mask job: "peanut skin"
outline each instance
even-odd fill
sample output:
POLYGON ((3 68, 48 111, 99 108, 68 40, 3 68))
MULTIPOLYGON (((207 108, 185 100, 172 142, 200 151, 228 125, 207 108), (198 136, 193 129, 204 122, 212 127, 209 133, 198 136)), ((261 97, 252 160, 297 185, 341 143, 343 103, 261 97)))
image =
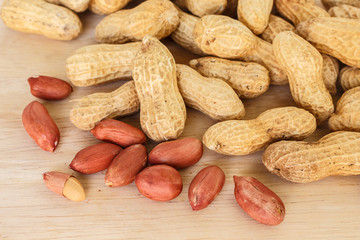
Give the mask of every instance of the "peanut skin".
POLYGON ((35 76, 37 77, 32 77, 28 78, 28 82, 30 86, 31 94, 36 97, 47 100, 61 100, 66 98, 70 95, 73 90, 70 84, 67 82, 63 80, 57 78, 46 76, 35 76))
POLYGON ((240 98, 253 98, 261 95, 267 91, 269 87, 270 82, 269 73, 267 69, 260 64, 248 62, 232 61, 220 58, 214 57, 204 57, 202 58, 194 59, 189 62, 190 66, 195 69, 203 75, 207 77, 223 79, 227 83, 233 88, 240 98))
POLYGON ((121 10, 107 16, 96 26, 96 41, 103 43, 123 43, 129 41, 140 41, 147 35, 153 36, 159 39, 161 39, 171 34, 177 27, 179 23, 179 19, 178 12, 173 3, 168 0, 148 0, 131 9, 121 10))
POLYGON ((1 17, 5 25, 17 31, 42 35, 49 38, 59 40, 70 40, 76 38, 80 33, 82 29, 82 25, 78 16, 68 9, 47 2, 43 0, 4 0, 1 9, 1 17))
POLYGON ((276 60, 285 71, 289 79, 289 83, 292 96, 295 102, 300 106, 312 113, 317 119, 318 123, 320 123, 327 119, 334 112, 334 107, 331 96, 325 86, 322 73, 323 61, 322 57, 318 51, 309 43, 295 33, 290 31, 286 31, 277 35, 273 43, 276 60))
POLYGON ((133 81, 129 81, 117 89, 112 92, 106 93, 96 93, 85 96, 79 99, 75 100, 75 104, 70 112, 70 119, 75 126, 81 129, 85 130, 89 130, 95 127, 95 125, 105 118, 113 118, 117 116, 125 116, 139 111, 140 105, 135 86, 133 81))
POLYGON ((360 86, 360 68, 346 67, 344 67, 341 71, 339 76, 341 87, 342 85, 343 90, 347 90, 355 87, 360 86))
POLYGON ((330 117, 329 122, 329 127, 334 131, 344 130, 347 131, 356 131, 360 132, 360 86, 346 91, 339 100, 337 104, 336 112, 330 117))
POLYGON ((206 147, 219 153, 227 155, 246 155, 263 149, 269 144, 274 141, 284 139, 303 139, 313 133, 316 128, 316 121, 313 115, 302 109, 294 107, 285 107, 281 108, 276 108, 268 110, 259 115, 256 119, 250 120, 231 120, 218 123, 210 127, 203 136, 203 142, 206 147))
POLYGON ((329 176, 341 175, 344 176, 360 174, 360 133, 354 132, 339 131, 328 134, 316 142, 283 141, 272 144, 267 148, 263 154, 263 163, 270 172, 288 180, 293 182, 304 183, 316 181, 329 176))
POLYGON ((321 52, 331 56, 350 66, 360 68, 360 51, 358 51, 360 44, 360 21, 355 19, 338 18, 330 17, 319 17, 300 23, 297 27, 298 34, 304 38, 314 46, 321 52))
POLYGON ((140 41, 135 43, 119 44, 106 44, 88 45, 77 50, 70 56, 66 60, 66 70, 67 76, 73 84, 80 87, 91 86, 111 81, 126 79, 131 79, 134 58, 137 52, 140 50, 141 45, 140 41))
POLYGON ((207 78, 202 76, 195 70, 188 66, 177 63, 176 67, 179 90, 187 106, 189 106, 202 112, 215 120, 221 120, 240 119, 244 117, 245 111, 243 104, 233 89, 227 83, 220 79, 214 78, 207 78))
POLYGON ((176 76, 176 68, 175 61, 169 50, 157 39, 153 37, 146 36, 143 40, 141 49, 136 56, 134 64, 133 75, 137 93, 140 101, 140 120, 141 126, 146 135, 153 140, 159 142, 177 138, 182 132, 185 126, 186 114, 186 109, 184 101, 179 91, 176 76))

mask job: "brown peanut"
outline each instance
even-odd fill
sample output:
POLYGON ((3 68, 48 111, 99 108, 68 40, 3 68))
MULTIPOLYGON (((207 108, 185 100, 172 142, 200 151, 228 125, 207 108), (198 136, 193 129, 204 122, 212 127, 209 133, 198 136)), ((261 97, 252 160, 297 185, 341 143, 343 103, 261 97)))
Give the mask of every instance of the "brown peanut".
POLYGON ((273 0, 239 0, 237 8, 237 15, 238 19, 248 27, 254 34, 258 35, 262 33, 268 25, 269 19, 270 14, 273 6, 273 0))
POLYGON ((360 86, 360 68, 346 67, 344 67, 341 71, 339 75, 340 83, 342 87, 345 91, 352 88, 359 86, 360 86))
POLYGON ((234 192, 236 200, 243 210, 251 217, 257 221, 263 224, 268 225, 277 225, 281 223, 284 219, 285 215, 285 207, 280 197, 255 178, 242 176, 235 176, 233 177, 235 185, 234 192))
POLYGON ((60 132, 56 124, 49 114, 46 108, 40 103, 35 100, 27 105, 23 111, 22 115, 22 119, 23 125, 25 129, 29 135, 40 147, 46 151, 54 152, 59 142, 60 138, 60 132))
POLYGON ((224 58, 243 59, 241 60, 256 62, 265 66, 269 70, 271 82, 273 84, 287 84, 287 77, 285 73, 278 65, 273 54, 273 50, 271 44, 257 37, 243 24, 239 21, 230 18, 230 17, 215 15, 209 15, 201 18, 199 22, 195 25, 194 32, 194 37, 196 44, 206 53, 224 58))
POLYGON ((319 52, 309 43, 295 33, 290 31, 280 33, 276 36, 273 43, 275 56, 277 61, 282 67, 288 75, 290 88, 293 99, 297 104, 310 112, 317 118, 318 123, 320 123, 327 119, 334 112, 334 107, 331 96, 327 90, 324 83, 322 74, 323 60, 319 52))
POLYGON ((218 123, 210 127, 203 136, 203 142, 205 146, 212 150, 225 155, 246 155, 263 149, 272 142, 283 139, 303 139, 313 133, 316 128, 316 120, 312 114, 302 109, 294 107, 283 107, 268 110, 259 115, 256 119, 250 120, 231 120, 218 123))
POLYGON ((74 85, 82 87, 95 85, 119 79, 131 79, 134 58, 137 52, 140 50, 141 45, 140 41, 135 43, 119 44, 120 45, 110 44, 105 44, 89 45, 76 50, 71 56, 66 59, 66 68, 67 76, 74 85))
POLYGON ((225 175, 221 168, 214 165, 203 168, 197 175, 196 175, 190 184, 188 192, 188 198, 193 211, 197 211, 205 208, 213 201, 223 188, 225 181, 225 175))
POLYGON ((186 65, 176 64, 177 80, 180 92, 187 106, 189 106, 202 112, 215 120, 221 120, 240 119, 245 116, 245 109, 241 101, 234 90, 227 83, 220 79, 214 78, 207 78, 200 75, 197 71, 186 65))
POLYGON ((330 56, 325 54, 321 54, 321 55, 323 59, 323 80, 326 87, 330 94, 334 95, 337 91, 336 84, 339 73, 339 65, 338 61, 334 58, 330 56))
POLYGON ((179 24, 175 31, 171 34, 171 38, 178 44, 191 52, 195 54, 201 55, 205 55, 205 53, 196 45, 193 34, 195 25, 199 20, 200 18, 194 16, 190 14, 186 13, 179 9, 178 8, 179 16, 179 24))
POLYGON ((356 50, 360 47, 360 21, 355 19, 351 19, 328 17, 322 17, 320 18, 316 18, 300 23, 297 27, 297 32, 304 38, 314 46, 322 53, 324 53, 336 58, 347 65, 360 68, 360 51, 356 50))
POLYGON ((146 36, 143 40, 141 49, 136 56, 134 64, 133 75, 137 93, 140 101, 140 119, 141 127, 148 137, 155 141, 166 141, 172 139, 176 139, 182 132, 185 126, 186 114, 186 108, 178 88, 176 76, 176 68, 175 61, 169 50, 157 39, 153 37, 146 36))
POLYGON ((125 116, 136 112, 140 109, 139 100, 135 87, 134 83, 133 81, 129 81, 114 91, 109 93, 96 93, 85 96, 79 99, 75 100, 76 104, 75 104, 70 112, 70 119, 75 126, 81 129, 85 130, 89 130, 95 127, 97 123, 106 118, 113 118, 117 116, 125 116))
POLYGON ((360 133, 354 132, 338 131, 326 135, 316 142, 283 141, 272 144, 267 148, 263 154, 263 163, 270 172, 282 177, 292 182, 305 183, 319 180, 328 176, 341 175, 345 176, 352 175, 360 175, 359 161, 360 157, 360 133))
POLYGON ((173 167, 177 169, 185 168, 193 165, 197 163, 201 159, 203 152, 203 147, 201 141, 195 138, 185 138, 161 143, 152 149, 152 150, 149 154, 149 164, 165 164, 173 167))
POLYGON ((141 130, 126 123, 113 119, 105 119, 96 125, 90 132, 99 140, 105 141, 109 141, 117 144, 123 147, 127 147, 131 145, 137 144, 141 144, 145 143, 146 139, 145 134, 141 130))
POLYGON ((47 100, 61 100, 66 98, 70 95, 73 90, 70 84, 67 82, 63 80, 57 78, 46 76, 35 76, 37 77, 32 77, 28 78, 28 82, 30 86, 31 94, 36 97, 47 100))
POLYGON ((343 130, 348 131, 356 131, 360 132, 360 86, 346 91, 341 97, 338 101, 336 111, 330 118, 328 123, 330 128, 334 131, 339 131, 343 130))
POLYGON ((291 24, 285 20, 280 17, 276 16, 271 14, 269 18, 269 22, 267 27, 266 28, 263 32, 261 36, 264 40, 270 42, 268 43, 272 43, 277 34, 284 31, 294 31, 295 33, 295 27, 291 24))
POLYGON ((314 1, 302 0, 277 0, 275 1, 277 9, 280 13, 283 16, 291 21, 295 26, 299 24, 299 23, 307 20, 310 19, 318 17, 329 17, 329 14, 322 8, 316 5, 315 5, 314 1))
POLYGON ((331 7, 345 4, 353 6, 358 7, 360 8, 360 1, 358 0, 321 0, 321 1, 325 7, 329 8, 331 7))
POLYGON ((356 19, 360 19, 360 7, 356 7, 349 5, 337 5, 339 6, 335 6, 329 9, 328 12, 332 18, 333 17, 347 18, 356 19))
POLYGON ((144 196, 150 199, 157 201, 168 201, 173 199, 177 197, 181 193, 183 185, 181 175, 177 170, 170 166, 166 165, 155 165, 146 168, 137 175, 135 179, 135 183, 140 193, 144 196))
POLYGON ((214 57, 204 57, 202 58, 194 59, 189 62, 190 66, 195 69, 203 75, 207 77, 223 79, 227 83, 233 88, 240 98, 253 98, 258 96, 264 93, 268 90, 270 82, 269 73, 267 69, 260 64, 248 62, 232 61, 220 58, 214 57))
POLYGON ((178 12, 173 3, 168 0, 147 0, 134 8, 125 10, 121 10, 105 17, 96 27, 96 41, 103 43, 123 43, 129 41, 138 41, 143 39, 147 35, 149 35, 161 39, 171 34, 177 27, 179 23, 179 19, 178 12))
POLYGON ((82 12, 86 10, 88 8, 90 0, 46 0, 47 2, 55 4, 60 4, 76 12, 82 12))
POLYGON ((91 0, 90 2, 89 9, 93 12, 97 14, 105 15, 113 13, 121 9, 127 5, 130 1, 131 0, 91 0))
POLYGON ((5 25, 17 31, 42 35, 46 37, 58 40, 70 40, 77 37, 80 33, 82 29, 82 25, 78 16, 71 11, 63 7, 52 4, 42 0, 4 0, 1 9, 1 17, 5 25))
POLYGON ((205 16, 203 15, 219 14, 223 13, 226 8, 227 4, 227 0, 176 0, 175 3, 181 7, 186 8, 193 14, 200 17, 205 16))

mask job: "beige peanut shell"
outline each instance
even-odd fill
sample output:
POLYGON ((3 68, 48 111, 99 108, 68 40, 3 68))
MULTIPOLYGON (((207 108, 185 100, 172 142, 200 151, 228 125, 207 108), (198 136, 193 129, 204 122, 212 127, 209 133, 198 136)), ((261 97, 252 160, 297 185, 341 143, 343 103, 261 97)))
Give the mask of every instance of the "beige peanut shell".
POLYGON ((91 0, 90 2, 89 9, 93 12, 97 14, 105 15, 113 13, 121 9, 127 5, 130 1, 131 0, 91 0))
POLYGON ((86 10, 88 8, 90 0, 46 0, 47 2, 55 4, 60 4, 76 12, 82 12, 86 10))
POLYGON ((321 1, 325 7, 329 8, 331 7, 345 4, 360 8, 360 1, 358 0, 321 0, 321 1))
POLYGON ((95 127, 95 125, 105 118, 113 118, 119 116, 125 116, 136 112, 140 109, 139 100, 135 88, 134 81, 129 81, 114 91, 107 93, 96 93, 85 96, 79 99, 75 100, 75 104, 70 112, 70 119, 75 126, 81 129, 85 130, 89 130, 95 127))
POLYGON ((300 106, 312 113, 317 119, 318 123, 320 123, 327 119, 334 112, 334 107, 331 96, 324 85, 322 70, 323 66, 323 59, 319 52, 309 43, 295 33, 290 31, 279 33, 275 38, 273 44, 276 60, 285 71, 289 79, 289 83, 292 96, 295 102, 300 106))
POLYGON ((193 14, 200 17, 207 15, 215 14, 219 14, 223 13, 227 6, 227 0, 176 0, 175 3, 179 6, 183 8, 186 8, 193 14))
POLYGON ((335 131, 339 131, 343 130, 348 131, 356 131, 360 132, 360 86, 346 91, 339 100, 337 104, 336 111, 330 118, 328 123, 331 130, 335 131))
POLYGON ((250 120, 231 120, 218 123, 210 127, 203 136, 203 143, 210 149, 219 153, 227 155, 246 155, 263 149, 272 142, 284 139, 292 139, 301 140, 313 133, 316 128, 316 120, 314 116, 307 111, 296 107, 283 107, 268 110, 259 115, 256 119, 250 120))
POLYGON ((268 90, 270 81, 269 74, 268 70, 260 64, 248 62, 233 61, 215 57, 204 57, 202 58, 194 59, 189 62, 190 66, 195 69, 203 75, 207 77, 223 79, 227 83, 233 88, 240 98, 253 98, 259 96, 264 93, 268 90))
POLYGON ((186 13, 179 9, 178 8, 179 16, 179 24, 175 31, 171 34, 171 38, 178 44, 191 52, 195 54, 201 55, 205 55, 205 53, 199 48, 195 42, 193 32, 194 32, 195 24, 201 19, 190 14, 186 13))
POLYGON ((294 31, 295 33, 295 27, 291 24, 282 18, 271 14, 269 18, 269 22, 268 25, 261 35, 262 39, 270 43, 272 43, 275 36, 281 32, 286 31, 294 31))
POLYGON ((335 17, 346 18, 356 19, 360 20, 360 7, 356 7, 349 5, 337 5, 339 6, 335 6, 329 9, 328 12, 329 13, 331 17, 335 17))
POLYGON ((1 9, 1 18, 6 26, 17 31, 42 35, 46 37, 58 40, 70 40, 76 38, 80 33, 82 29, 82 25, 77 15, 70 10, 47 2, 43 0, 4 0, 1 9))
POLYGON ((235 92, 227 83, 220 79, 203 77, 195 70, 188 66, 180 64, 176 64, 178 86, 181 94, 186 104, 187 105, 202 112, 212 118, 220 121, 232 119, 240 119, 244 117, 245 111, 243 104, 235 92))
POLYGON ((89 45, 76 50, 66 61, 66 72, 68 77, 74 85, 82 87, 95 85, 111 81, 122 79, 131 79, 134 58, 141 47, 141 42, 134 42, 136 43, 116 44, 105 44, 89 45))
POLYGON ((315 5, 314 1, 300 0, 277 0, 275 1, 277 9, 282 16, 290 20, 295 26, 299 24, 299 23, 307 20, 310 19, 318 17, 329 17, 329 16, 328 12, 324 9, 316 5, 315 5))
POLYGON ((318 142, 281 141, 270 145, 263 154, 263 163, 270 172, 292 182, 305 183, 316 181, 329 176, 341 175, 344 176, 360 174, 360 133, 354 132, 339 131, 331 133, 323 137, 318 142))
POLYGON ((179 23, 179 19, 178 12, 173 3, 168 0, 148 0, 131 9, 121 10, 107 16, 96 26, 96 41, 103 43, 123 43, 129 41, 140 41, 147 35, 153 36, 159 39, 161 39, 171 34, 177 27, 179 23))
POLYGON ((320 18, 316 18, 300 23, 297 27, 298 34, 304 38, 314 46, 322 53, 327 54, 336 58, 347 65, 360 68, 360 51, 357 50, 360 48, 360 21, 355 19, 351 19, 328 17, 322 17, 320 18))
POLYGON ((184 101, 180 94, 176 77, 176 66, 175 61, 169 50, 156 38, 147 35, 143 40, 141 49, 135 57, 133 72, 133 76, 140 103, 140 119, 141 127, 148 137, 155 141, 166 141, 172 139, 176 139, 182 132, 184 128, 186 119, 186 109, 184 101))
POLYGON ((262 33, 268 25, 269 19, 270 14, 273 6, 273 0, 239 0, 237 8, 237 15, 238 19, 248 27, 254 34, 258 35, 262 33))
POLYGON ((334 95, 337 91, 336 84, 339 73, 339 64, 337 60, 337 59, 325 54, 321 54, 321 55, 323 59, 323 80, 326 87, 330 94, 334 95))
POLYGON ((352 88, 360 86, 360 68, 346 67, 344 67, 340 72, 339 77, 340 83, 342 87, 345 91, 352 88))

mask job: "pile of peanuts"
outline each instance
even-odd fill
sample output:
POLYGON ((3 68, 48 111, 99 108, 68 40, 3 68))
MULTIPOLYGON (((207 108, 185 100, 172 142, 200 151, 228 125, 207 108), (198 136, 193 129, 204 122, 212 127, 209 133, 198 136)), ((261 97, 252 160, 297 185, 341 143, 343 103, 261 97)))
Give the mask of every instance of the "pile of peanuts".
MULTIPOLYGON (((244 155, 264 150, 262 160, 268 171, 292 182, 307 183, 334 175, 360 175, 360 2, 351 0, 321 0, 328 11, 318 6, 311 0, 166 0, 147 0, 130 9, 123 9, 131 0, 111 1, 95 0, 4 0, 1 10, 1 18, 8 27, 23 32, 38 34, 57 40, 72 40, 81 34, 82 24, 75 12, 82 12, 88 9, 94 13, 106 15, 97 26, 95 34, 98 44, 81 47, 66 59, 67 78, 77 87, 92 86, 115 80, 130 80, 112 92, 91 94, 78 99, 71 110, 70 119, 77 128, 90 131, 98 140, 105 141, 80 150, 69 165, 71 169, 83 174, 92 174, 106 170, 105 183, 111 187, 120 187, 134 182, 142 195, 156 201, 170 201, 181 193, 183 186, 179 170, 197 164, 203 154, 203 145, 218 153, 228 155, 244 155), (284 107, 267 110, 254 119, 244 121, 245 109, 241 99, 254 98, 263 94, 273 85, 286 85, 290 87, 291 94, 298 107, 284 107), (193 108, 218 121, 205 132, 201 141, 194 138, 178 139, 184 129, 187 116, 186 106, 193 108), (177 64, 169 50, 160 40, 169 36, 180 46, 200 57, 190 61, 188 65, 177 64), (301 141, 312 134, 320 124, 326 121, 333 132, 312 143, 301 141), (141 130, 115 119, 140 111, 141 130), (344 92, 335 108, 332 97, 337 91, 337 81, 344 92), (159 143, 148 155, 144 146, 148 138, 159 143)), ((279 197, 255 178, 242 176, 234 176, 236 202, 255 220, 268 225, 277 225, 285 219, 285 205, 279 197)), ((22 118, 25 129, 38 145, 46 151, 54 151, 60 139, 59 129, 44 106, 34 100, 24 109, 22 118)), ((200 171, 190 184, 188 194, 190 204, 194 212, 207 207, 222 190, 226 174, 217 166, 208 166, 200 171)), ((72 91, 72 87, 67 81, 47 76, 28 78, 32 95, 41 99, 58 100, 66 98, 72 91)), ((42 176, 48 188, 70 200, 81 201, 85 199, 85 192, 80 182, 72 175, 59 172, 47 172, 42 176)))

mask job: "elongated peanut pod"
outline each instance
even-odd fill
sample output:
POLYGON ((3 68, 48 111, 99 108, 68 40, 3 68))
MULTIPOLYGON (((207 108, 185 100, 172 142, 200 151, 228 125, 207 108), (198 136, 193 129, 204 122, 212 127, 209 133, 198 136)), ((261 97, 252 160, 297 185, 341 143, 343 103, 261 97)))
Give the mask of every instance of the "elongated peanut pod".
POLYGON ((330 16, 333 17, 347 18, 356 19, 360 20, 360 7, 356 7, 349 5, 342 4, 344 5, 333 6, 335 7, 330 8, 328 12, 329 12, 330 16))
POLYGON ((68 77, 74 85, 82 87, 95 85, 111 81, 123 79, 131 79, 134 58, 137 52, 140 50, 141 44, 139 41, 134 43, 120 44, 117 45, 113 44, 105 44, 89 45, 76 50, 71 56, 66 59, 66 71, 68 77))
POLYGON ((210 127, 203 136, 203 142, 205 146, 212 150, 225 155, 246 155, 263 149, 272 142, 283 139, 303 139, 313 133, 316 128, 316 121, 315 117, 305 110, 294 107, 285 107, 281 108, 277 108, 265 111, 255 119, 249 120, 231 120, 218 123, 210 127))
POLYGON ((91 0, 90 2, 89 9, 93 12, 97 14, 110 14, 115 12, 121 9, 127 5, 130 1, 131 0, 91 0))
POLYGON ((216 14, 220 14, 224 12, 226 8, 227 4, 227 0, 176 0, 175 3, 177 4, 181 7, 186 8, 193 14, 200 17, 207 15, 216 14))
POLYGON ((266 28, 263 32, 261 36, 264 40, 270 42, 268 43, 272 43, 277 34, 284 31, 295 31, 295 27, 291 24, 285 20, 280 17, 276 16, 271 14, 269 18, 269 22, 267 27, 266 28))
POLYGON ((330 56, 325 54, 321 54, 321 55, 323 59, 323 80, 326 87, 330 94, 336 94, 337 91, 336 84, 338 78, 339 72, 339 65, 338 60, 330 56))
POLYGON ((352 175, 360 175, 360 133, 340 131, 328 134, 316 142, 281 141, 270 145, 263 154, 263 163, 269 171, 288 180, 293 182, 304 183, 316 181, 329 176, 341 175, 345 176, 352 175))
POLYGON ((177 64, 176 68, 179 90, 186 104, 187 105, 200 111, 214 119, 219 120, 240 119, 244 117, 245 111, 243 104, 235 92, 227 83, 220 79, 214 78, 207 78, 202 76, 195 70, 188 66, 180 64, 177 64))
POLYGON ((360 86, 360 68, 346 67, 344 67, 341 71, 339 76, 341 87, 342 85, 343 90, 347 90, 355 87, 360 86))
POLYGON ((74 101, 76 102, 72 109, 70 113, 70 119, 75 126, 81 129, 85 130, 89 130, 95 127, 97 123, 106 118, 112 118, 118 116, 125 116, 137 112, 140 108, 139 104, 139 100, 136 91, 135 86, 133 81, 129 81, 114 91, 109 93, 97 93, 91 94, 74 101))
POLYGON ((356 0, 321 0, 321 1, 325 7, 329 8, 331 7, 340 5, 345 4, 360 8, 360 1, 356 0))
POLYGON ((17 31, 42 35, 46 37, 58 40, 70 40, 76 38, 80 33, 82 29, 82 25, 78 16, 68 9, 47 2, 43 0, 5 0, 2 5, 1 10, 1 17, 5 25, 17 31))
POLYGON ((88 8, 90 0, 46 0, 47 2, 55 4, 60 4, 76 12, 82 12, 86 10, 88 8))

